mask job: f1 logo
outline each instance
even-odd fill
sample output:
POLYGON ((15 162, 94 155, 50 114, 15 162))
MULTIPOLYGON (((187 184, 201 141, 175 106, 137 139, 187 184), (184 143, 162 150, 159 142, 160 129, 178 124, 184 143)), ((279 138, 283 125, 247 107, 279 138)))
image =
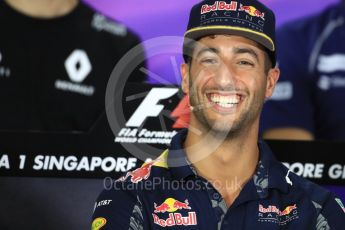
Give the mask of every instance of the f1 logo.
POLYGON ((156 117, 160 114, 164 107, 163 105, 157 103, 161 100, 166 99, 171 97, 178 92, 178 88, 152 88, 143 101, 128 121, 127 120, 126 126, 129 127, 140 127, 143 123, 148 117, 156 117))

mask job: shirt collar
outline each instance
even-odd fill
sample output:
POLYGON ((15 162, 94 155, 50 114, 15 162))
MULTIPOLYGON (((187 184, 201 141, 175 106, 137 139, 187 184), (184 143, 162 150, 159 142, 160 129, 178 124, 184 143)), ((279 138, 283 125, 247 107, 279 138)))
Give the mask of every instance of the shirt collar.
POLYGON ((191 167, 190 163, 187 158, 183 146, 187 133, 187 129, 183 129, 175 135, 172 139, 167 160, 168 165, 169 169, 172 173, 172 174, 177 180, 181 180, 186 178, 189 176, 194 176, 195 174, 191 167))
POLYGON ((285 178, 287 172, 287 168, 277 161, 275 157, 267 144, 263 141, 259 141, 258 143, 260 155, 259 161, 257 167, 256 172, 253 177, 253 181, 258 193, 259 197, 262 198, 267 197, 268 193, 268 189, 278 189, 286 193, 288 190, 288 184, 285 178))
MULTIPOLYGON (((277 161, 272 152, 268 146, 264 141, 258 141, 259 150, 260 154, 259 161, 256 171, 252 179, 254 183, 257 192, 260 198, 267 197, 269 189, 273 188, 278 189, 286 193, 288 190, 288 184, 285 179, 286 174, 288 170, 282 164, 277 161)), ((169 169, 171 170, 173 176, 178 180, 186 179, 189 176, 195 176, 195 173, 192 169, 190 163, 187 158, 183 146, 187 133, 187 129, 183 129, 174 136, 171 142, 167 161, 169 169)))

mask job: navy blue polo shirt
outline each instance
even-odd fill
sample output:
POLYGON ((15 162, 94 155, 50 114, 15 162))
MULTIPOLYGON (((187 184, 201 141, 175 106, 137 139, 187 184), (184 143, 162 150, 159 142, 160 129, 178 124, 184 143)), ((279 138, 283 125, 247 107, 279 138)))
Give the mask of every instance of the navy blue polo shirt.
POLYGON ((92 229, 200 229, 204 230, 221 229, 338 229, 345 229, 345 209, 343 204, 327 190, 292 173, 289 173, 287 168, 276 160, 269 148, 264 142, 259 142, 260 157, 255 174, 245 185, 232 205, 228 207, 219 192, 206 180, 198 175, 189 164, 182 146, 186 133, 186 130, 177 134, 172 140, 171 147, 155 160, 145 164, 141 167, 128 173, 117 181, 105 184, 106 189, 101 193, 96 202, 93 216, 92 229), (176 158, 185 160, 186 165, 178 167, 169 167, 176 158))

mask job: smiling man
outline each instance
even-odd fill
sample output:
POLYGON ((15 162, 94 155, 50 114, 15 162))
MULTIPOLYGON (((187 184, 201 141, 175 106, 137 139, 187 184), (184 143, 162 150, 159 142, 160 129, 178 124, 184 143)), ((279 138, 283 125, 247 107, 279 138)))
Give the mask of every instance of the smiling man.
POLYGON ((279 76, 279 71, 275 66, 275 20, 273 12, 261 3, 254 0, 224 1, 205 0, 192 7, 183 49, 186 63, 181 66, 182 82, 182 89, 190 97, 191 113, 189 129, 179 133, 173 138, 170 148, 162 153, 159 158, 127 174, 115 182, 112 189, 103 191, 96 202, 92 225, 94 229, 206 229, 344 229, 345 220, 344 207, 340 200, 324 189, 292 173, 275 159, 267 145, 258 139, 259 119, 264 100, 271 96, 279 76), (104 205, 104 201, 111 201, 104 205))

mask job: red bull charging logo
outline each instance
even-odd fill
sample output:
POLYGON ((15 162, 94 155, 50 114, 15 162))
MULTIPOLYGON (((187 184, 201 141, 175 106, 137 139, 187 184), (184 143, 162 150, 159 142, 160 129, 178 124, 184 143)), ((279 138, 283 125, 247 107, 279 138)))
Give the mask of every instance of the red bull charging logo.
POLYGON ((280 216, 282 216, 290 214, 293 210, 297 208, 296 204, 288 206, 282 211, 277 208, 276 206, 272 205, 271 205, 266 208, 264 208, 260 203, 259 208, 259 212, 264 213, 276 213, 280 216))
POLYGON ((133 183, 137 183, 143 180, 146 180, 150 176, 151 168, 154 163, 153 161, 149 163, 146 163, 141 167, 132 171, 128 172, 127 173, 126 175, 118 179, 117 181, 123 181, 127 179, 127 177, 131 177, 131 182, 133 183))
POLYGON ((240 6, 239 11, 244 11, 251 16, 255 17, 259 17, 263 20, 265 20, 264 15, 265 17, 265 13, 264 13, 260 11, 254 7, 252 6, 243 6, 241 3, 240 6))
POLYGON ((191 207, 190 207, 187 199, 183 202, 181 202, 173 198, 168 198, 160 205, 158 207, 156 203, 154 203, 154 208, 155 208, 154 212, 156 213, 173 212, 183 209, 191 209, 191 207))
POLYGON ((191 208, 187 199, 183 202, 177 200, 173 198, 167 198, 162 204, 158 205, 154 202, 154 210, 153 217, 154 223, 163 227, 175 226, 176 225, 182 226, 197 225, 196 213, 194 212, 188 212, 188 216, 184 216, 183 217, 181 213, 176 213, 176 211, 184 209, 186 210, 190 210, 191 208), (156 214, 154 213, 166 213, 164 212, 169 212, 169 217, 166 219, 162 219, 156 214))

